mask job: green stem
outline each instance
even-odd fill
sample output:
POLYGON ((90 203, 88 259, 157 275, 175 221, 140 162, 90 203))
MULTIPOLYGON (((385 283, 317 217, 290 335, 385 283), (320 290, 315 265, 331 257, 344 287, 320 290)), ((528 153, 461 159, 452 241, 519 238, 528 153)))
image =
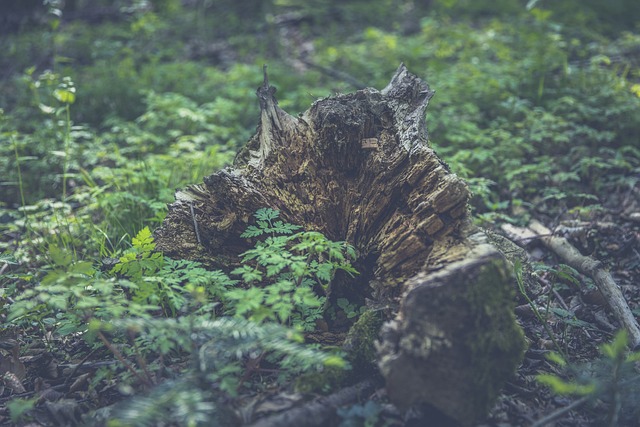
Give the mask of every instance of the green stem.
POLYGON ((515 266, 515 271, 516 279, 520 291, 528 303, 534 314, 545 330, 553 343, 555 347, 562 356, 566 359, 566 354, 560 346, 555 337, 555 335, 547 323, 546 319, 544 319, 535 305, 528 295, 525 288, 523 279, 522 274, 522 266, 519 261, 516 261, 515 266))
POLYGON ((68 102, 65 107, 66 117, 65 142, 65 151, 63 171, 63 201, 66 201, 67 197, 67 175, 69 164, 70 140, 70 126, 71 122, 70 117, 70 108, 68 102))
POLYGON ((17 143, 12 134, 10 138, 13 143, 17 169, 18 175, 18 180, 19 192, 21 200, 21 204, 23 212, 25 219, 25 228, 30 235, 31 231, 29 225, 29 217, 27 213, 26 206, 24 191, 24 187, 22 177, 20 164, 20 160, 17 143))

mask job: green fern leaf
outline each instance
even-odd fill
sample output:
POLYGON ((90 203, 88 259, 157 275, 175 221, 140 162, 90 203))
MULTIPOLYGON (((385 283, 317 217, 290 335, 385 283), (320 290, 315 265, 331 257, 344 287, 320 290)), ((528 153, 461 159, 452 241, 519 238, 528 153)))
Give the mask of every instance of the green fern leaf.
POLYGON ((147 226, 141 230, 139 232, 132 240, 133 247, 143 252, 152 252, 155 248, 155 244, 151 232, 147 226))
POLYGON ((260 236, 265 233, 264 229, 251 225, 240 235, 240 237, 245 238, 251 238, 260 236))
POLYGON ((269 208, 262 208, 257 210, 254 216, 259 220, 264 221, 269 221, 278 218, 279 214, 279 211, 269 208))

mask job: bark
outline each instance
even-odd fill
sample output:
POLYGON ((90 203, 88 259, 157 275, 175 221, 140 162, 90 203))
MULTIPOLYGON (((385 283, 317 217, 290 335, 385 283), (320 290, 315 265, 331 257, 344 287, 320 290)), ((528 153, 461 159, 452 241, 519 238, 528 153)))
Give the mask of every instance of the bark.
POLYGON ((212 268, 229 268, 237 263, 237 255, 250 247, 248 242, 239 237, 258 208, 269 207, 279 210, 284 220, 321 232, 333 240, 346 240, 358 250, 356 265, 361 274, 355 281, 332 284, 333 293, 350 292, 375 301, 376 306, 392 307, 392 321, 385 325, 379 346, 379 366, 386 379, 390 398, 403 409, 425 402, 465 426, 483 414, 508 376, 514 371, 522 355, 523 337, 512 314, 512 282, 502 258, 470 224, 467 203, 470 194, 464 182, 451 172, 428 145, 424 114, 434 91, 401 65, 387 87, 380 91, 369 88, 320 100, 297 118, 279 108, 265 71, 264 83, 258 90, 261 112, 257 133, 239 153, 233 166, 205 178, 204 183, 179 191, 161 228, 156 231, 157 247, 170 257, 197 260, 212 268))

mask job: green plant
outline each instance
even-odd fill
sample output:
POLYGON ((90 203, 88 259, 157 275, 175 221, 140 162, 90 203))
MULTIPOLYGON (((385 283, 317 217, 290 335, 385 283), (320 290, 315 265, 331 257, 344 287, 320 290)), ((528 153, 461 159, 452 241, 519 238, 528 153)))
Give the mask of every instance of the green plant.
POLYGON ((337 307, 341 309, 344 313, 348 319, 353 319, 362 314, 366 311, 366 306, 357 306, 356 304, 349 302, 349 300, 345 298, 337 298, 336 303, 337 307))
POLYGON ((9 308, 8 319, 14 324, 34 324, 60 335, 79 333, 91 344, 97 339, 126 367, 129 374, 149 387, 155 382, 150 371, 158 367, 149 366, 146 360, 150 354, 192 354, 198 361, 195 366, 222 392, 232 394, 247 378, 241 363, 245 357, 252 358, 268 356, 271 363, 278 363, 289 374, 319 366, 345 366, 340 356, 324 353, 302 345, 302 338, 298 333, 279 325, 267 322, 261 324, 238 318, 215 318, 217 301, 229 301, 227 288, 236 283, 220 271, 206 271, 196 262, 170 260, 157 251, 150 232, 146 227, 132 241, 132 248, 121 256, 111 273, 119 277, 106 277, 86 261, 75 261, 70 253, 53 245, 48 249, 53 269, 29 289, 23 291, 9 308), (120 350, 113 342, 125 340, 132 344, 120 350), (129 358, 135 358, 136 366, 130 362, 129 358), (158 318, 160 312, 165 316, 158 318))
POLYGON ((353 275, 358 273, 350 264, 350 259, 355 259, 355 250, 344 242, 332 242, 319 232, 293 232, 301 227, 278 220, 279 212, 271 209, 263 208, 256 212, 257 225, 250 225, 241 236, 247 238, 267 236, 264 240, 257 242, 254 248, 241 254, 243 265, 230 273, 241 277, 246 288, 236 288, 224 294, 229 300, 235 316, 243 316, 258 322, 269 320, 301 327, 305 330, 315 329, 315 321, 321 318, 332 281, 338 270, 353 275))
POLYGON ((67 76, 63 77, 47 71, 37 76, 33 76, 35 69, 31 67, 22 78, 25 92, 29 94, 29 102, 22 108, 3 115, 0 125, 0 137, 7 138, 12 142, 8 145, 0 144, 0 153, 9 157, 0 162, 0 167, 3 172, 2 184, 7 186, 7 192, 2 199, 10 203, 31 203, 40 198, 53 196, 58 186, 62 187, 63 197, 67 195, 67 186, 70 169, 75 169, 79 158, 84 150, 82 144, 84 137, 80 128, 73 126, 70 113, 70 106, 75 100, 75 87, 72 80, 67 76), (32 121, 35 116, 41 121, 39 126, 32 121), (30 120, 22 119, 22 114, 32 118, 30 120), (8 179, 15 176, 19 182, 8 179))
MULTIPOLYGON (((147 317, 154 306, 138 304, 129 300, 126 293, 133 292, 137 287, 134 282, 112 279, 102 277, 89 261, 74 261, 71 253, 55 246, 50 246, 49 251, 53 268, 32 287, 23 291, 9 308, 8 320, 15 323, 35 323, 53 330, 62 335, 86 331, 91 328, 124 316, 147 317)), ((92 338, 90 333, 87 337, 92 338)))
POLYGON ((150 276, 157 272, 163 265, 163 254, 160 252, 155 252, 155 244, 149 228, 145 227, 132 240, 132 249, 122 256, 117 264, 113 267, 112 272, 124 275, 136 281, 140 281, 142 277, 150 276))
POLYGON ((150 230, 145 226, 132 241, 132 248, 119 258, 119 262, 112 268, 111 273, 124 276, 136 284, 136 288, 131 293, 131 299, 135 302, 151 304, 161 307, 166 317, 175 317, 179 311, 188 311, 197 307, 192 305, 208 304, 223 298, 228 288, 237 283, 221 271, 208 271, 201 267, 200 263, 186 260, 174 260, 164 257, 162 253, 155 251, 155 245, 150 230), (193 307, 187 307, 190 302, 193 307))
POLYGON ((389 425, 389 422, 384 423, 380 423, 380 415, 383 409, 379 403, 370 400, 363 404, 358 404, 348 407, 342 408, 338 408, 337 413, 341 420, 339 427, 370 427, 381 426, 383 427, 389 425))
POLYGON ((62 199, 63 201, 67 199, 67 183, 69 164, 71 137, 71 126, 70 105, 74 103, 76 98, 76 92, 74 84, 70 77, 64 77, 59 85, 53 92, 53 96, 64 105, 65 120, 64 141, 64 154, 63 175, 62 179, 63 185, 62 199))
POLYGON ((24 399, 15 398, 10 400, 7 404, 7 408, 9 412, 12 423, 19 424, 25 422, 29 417, 28 412, 35 407, 38 398, 34 398, 24 399))
POLYGON ((523 267, 522 263, 519 259, 514 262, 514 271, 516 280, 520 294, 524 297, 537 319, 543 327, 548 336, 552 341, 557 351, 565 354, 557 339, 554 333, 548 325, 546 315, 543 317, 535 302, 530 297, 527 292, 523 275, 523 267))
MULTIPOLYGON (((115 407, 109 421, 110 426, 139 425, 154 425, 169 420, 184 425, 199 422, 208 425, 230 425, 235 415, 226 410, 229 400, 237 395, 239 388, 255 373, 260 373, 259 367, 250 367, 258 355, 269 354, 271 363, 281 368, 279 380, 306 371, 333 368, 342 369, 347 366, 340 355, 319 350, 303 344, 303 337, 297 332, 278 324, 268 323, 257 324, 249 320, 224 317, 213 320, 191 315, 175 319, 125 320, 116 322, 116 327, 136 330, 139 335, 138 342, 143 346, 156 339, 159 332, 165 336, 162 342, 170 343, 172 351, 179 349, 190 353, 192 362, 179 378, 168 381, 153 389, 149 395, 136 397, 115 407)), ((261 381, 269 381, 265 372, 261 381)))
MULTIPOLYGON (((581 405, 599 400, 605 404, 607 409, 602 417, 603 425, 610 427, 626 425, 635 422, 640 414, 637 402, 640 397, 640 376, 633 365, 640 360, 640 352, 627 352, 628 340, 626 331, 621 330, 615 336, 612 342, 603 344, 600 349, 602 357, 586 364, 571 364, 563 357, 556 353, 551 353, 547 358, 565 372, 562 376, 553 374, 539 374, 537 378, 539 382, 547 386, 556 394, 582 397, 569 406, 550 416, 555 418, 581 405)), ((538 420, 537 425, 542 426, 548 419, 538 420)))

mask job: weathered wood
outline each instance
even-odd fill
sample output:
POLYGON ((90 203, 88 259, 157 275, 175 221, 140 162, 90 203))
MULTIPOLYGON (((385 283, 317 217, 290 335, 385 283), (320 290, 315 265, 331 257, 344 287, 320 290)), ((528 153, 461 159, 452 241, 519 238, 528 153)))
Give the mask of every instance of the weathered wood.
MULTIPOLYGON (((359 277, 348 289, 380 306, 396 307, 397 317, 383 329, 379 363, 393 401, 401 407, 427 402, 465 426, 482 415, 506 378, 518 366, 524 340, 511 312, 511 281, 501 256, 483 241, 470 224, 467 203, 470 194, 464 182, 451 172, 428 145, 424 113, 434 92, 402 64, 387 87, 381 91, 370 88, 317 101, 300 117, 292 117, 279 108, 265 71, 264 83, 258 90, 262 117, 256 134, 239 153, 233 166, 208 177, 202 183, 179 191, 161 228, 156 233, 157 246, 170 257, 195 259, 211 267, 232 266, 249 243, 239 237, 257 208, 270 207, 279 210, 283 219, 323 233, 333 240, 346 240, 357 249, 359 277)), ((331 285, 334 292, 340 293, 341 283, 331 285)))
POLYGON ((399 408, 406 410, 414 404, 427 403, 461 425, 471 425, 481 414, 486 413, 497 396, 505 378, 511 375, 523 356, 523 334, 514 322, 514 317, 510 308, 514 290, 510 288, 510 275, 501 256, 495 248, 487 243, 483 233, 475 233, 460 244, 449 246, 430 265, 443 267, 436 271, 424 270, 407 281, 400 311, 397 317, 382 328, 382 341, 379 347, 379 366, 387 382, 387 391, 399 408))

